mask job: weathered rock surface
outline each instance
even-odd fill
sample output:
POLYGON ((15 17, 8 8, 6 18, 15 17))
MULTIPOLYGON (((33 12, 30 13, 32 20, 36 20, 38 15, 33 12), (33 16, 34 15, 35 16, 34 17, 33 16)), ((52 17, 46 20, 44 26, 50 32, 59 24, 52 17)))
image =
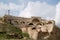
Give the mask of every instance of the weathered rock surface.
POLYGON ((34 40, 60 40, 60 28, 59 28, 55 25, 55 21, 53 20, 49 20, 43 19, 40 17, 33 17, 29 18, 17 17, 5 15, 4 18, 4 22, 10 23, 10 24, 14 25, 22 30, 22 32, 27 32, 29 34, 30 38, 32 38, 34 40))

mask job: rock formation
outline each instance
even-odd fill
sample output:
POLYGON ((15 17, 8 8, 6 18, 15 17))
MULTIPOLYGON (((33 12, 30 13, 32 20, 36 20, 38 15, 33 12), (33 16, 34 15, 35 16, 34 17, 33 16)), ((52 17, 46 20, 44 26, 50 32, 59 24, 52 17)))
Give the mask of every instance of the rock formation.
POLYGON ((24 32, 27 32, 29 34, 30 38, 32 38, 34 40, 60 40, 60 29, 56 27, 55 22, 54 20, 49 20, 43 19, 40 17, 34 17, 28 18, 18 17, 5 15, 4 18, 4 22, 10 23, 11 24, 21 29, 23 33, 24 32))

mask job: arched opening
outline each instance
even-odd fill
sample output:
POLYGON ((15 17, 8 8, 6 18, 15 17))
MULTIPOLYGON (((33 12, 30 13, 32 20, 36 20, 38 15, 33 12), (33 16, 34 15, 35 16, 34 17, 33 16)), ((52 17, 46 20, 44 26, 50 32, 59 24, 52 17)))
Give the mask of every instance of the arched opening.
POLYGON ((22 21, 20 23, 24 24, 26 22, 22 21))
POLYGON ((34 22, 40 22, 39 19, 35 18, 31 21, 34 22))
POLYGON ((32 30, 35 30, 37 28, 33 27, 32 30))
POLYGON ((29 23, 29 25, 33 25, 33 23, 29 23))
POLYGON ((52 24, 52 22, 50 21, 46 24, 52 24))
POLYGON ((13 21, 17 24, 19 23, 17 21, 13 21))
POLYGON ((42 25, 42 23, 37 23, 37 25, 42 25))

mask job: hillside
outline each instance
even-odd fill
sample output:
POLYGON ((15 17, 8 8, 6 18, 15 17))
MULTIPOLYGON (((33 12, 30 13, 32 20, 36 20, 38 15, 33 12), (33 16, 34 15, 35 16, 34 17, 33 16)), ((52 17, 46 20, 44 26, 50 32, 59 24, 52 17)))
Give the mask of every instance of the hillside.
POLYGON ((4 39, 2 40, 6 39, 9 40, 9 39, 13 40, 11 39, 18 40, 16 39, 23 40, 60 40, 60 28, 59 28, 56 26, 54 21, 53 20, 49 20, 43 19, 40 17, 36 17, 28 18, 24 18, 20 17, 19 19, 19 17, 9 16, 5 16, 1 19, 0 20, 0 39, 4 39))
POLYGON ((28 33, 23 33, 22 30, 21 30, 13 25, 10 24, 5 22, 4 21, 4 24, 2 20, 0 20, 1 21, 0 24, 0 40, 11 40, 9 39, 14 40, 24 40, 24 37, 27 37, 29 40, 29 36, 28 33))

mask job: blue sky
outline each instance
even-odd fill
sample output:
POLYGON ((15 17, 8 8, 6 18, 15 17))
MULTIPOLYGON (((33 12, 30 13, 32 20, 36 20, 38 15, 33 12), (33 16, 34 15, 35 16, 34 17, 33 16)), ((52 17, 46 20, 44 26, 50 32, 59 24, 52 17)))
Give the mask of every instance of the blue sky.
POLYGON ((59 2, 60 4, 60 0, 0 0, 0 16, 5 16, 3 15, 8 14, 8 10, 10 10, 10 15, 21 17, 27 17, 28 18, 32 16, 37 16, 42 17, 48 19, 53 19, 57 22, 58 22, 59 25, 60 23, 59 19, 60 20, 59 16, 60 14, 59 10, 60 6, 59 2), (57 7, 56 8, 56 6, 57 6, 57 7))
POLYGON ((56 5, 60 0, 25 0, 27 1, 23 0, 24 1, 16 0, 0 0, 0 2, 2 2, 8 4, 10 2, 17 4, 17 5, 23 3, 23 1, 26 2, 33 1, 33 2, 37 1, 46 2, 51 5, 56 5))
MULTIPOLYGON (((20 14, 21 10, 24 10, 27 6, 29 2, 33 2, 40 1, 41 3, 45 3, 44 2, 49 5, 51 6, 55 6, 59 3, 57 2, 60 2, 60 0, 0 0, 0 3, 4 3, 2 4, 9 6, 11 4, 12 4, 16 6, 24 6, 22 9, 14 10, 9 11, 11 12, 11 15, 18 16, 20 14)), ((51 14, 48 16, 52 17, 50 16, 54 16, 54 13, 53 15, 51 14)), ((12 5, 10 6, 14 7, 12 5)), ((48 8, 48 10, 49 10, 49 9, 48 8)), ((5 9, 5 11, 6 11, 6 10, 5 9)), ((3 15, 3 14, 2 13, 2 15, 3 15)))

